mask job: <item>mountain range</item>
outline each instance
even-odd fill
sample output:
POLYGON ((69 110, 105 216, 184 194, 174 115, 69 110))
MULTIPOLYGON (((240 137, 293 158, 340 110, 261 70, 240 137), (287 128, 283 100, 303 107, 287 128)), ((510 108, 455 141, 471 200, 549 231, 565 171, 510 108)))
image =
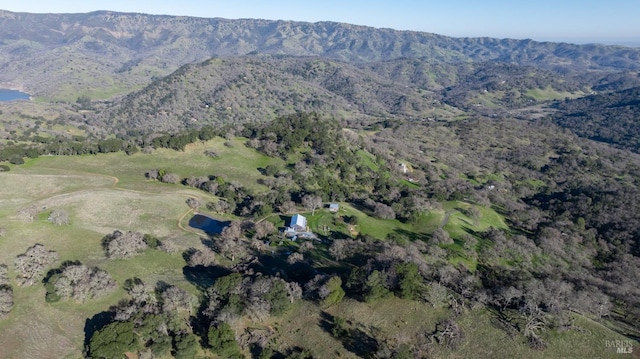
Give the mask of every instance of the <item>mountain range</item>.
POLYGON ((455 38, 428 33, 375 28, 330 22, 313 23, 246 19, 236 20, 151 15, 102 11, 83 14, 35 14, 0 11, 0 83, 7 87, 20 88, 40 98, 60 100, 74 100, 77 93, 85 93, 94 98, 108 98, 142 88, 152 79, 167 75, 184 64, 199 62, 215 56, 226 57, 253 54, 264 54, 319 57, 351 63, 371 63, 405 58, 424 59, 436 64, 460 64, 476 62, 500 62, 534 67, 557 72, 640 70, 640 49, 617 46, 585 45, 488 38, 455 38))

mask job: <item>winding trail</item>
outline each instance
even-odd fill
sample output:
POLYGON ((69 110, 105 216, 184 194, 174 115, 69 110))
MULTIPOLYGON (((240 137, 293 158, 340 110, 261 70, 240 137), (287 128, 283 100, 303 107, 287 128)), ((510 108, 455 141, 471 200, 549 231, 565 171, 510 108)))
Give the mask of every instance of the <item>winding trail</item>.
POLYGON ((457 212, 458 211, 452 210, 451 211, 447 211, 446 210, 445 215, 439 227, 439 229, 443 229, 443 227, 447 225, 448 222, 451 215, 457 212))
MULTIPOLYGON (((123 188, 117 186, 120 180, 117 176, 85 171, 72 170, 68 171, 67 175, 72 174, 96 177, 105 177, 111 179, 113 182, 110 187, 110 188, 115 190, 146 195, 152 195, 156 196, 160 195, 167 196, 181 196, 188 198, 199 199, 194 195, 178 191, 169 193, 165 192, 154 192, 123 188)), ((93 189, 82 189, 58 194, 36 200, 35 202, 40 203, 66 197, 85 192, 89 192, 93 189)), ((182 223, 185 218, 191 213, 194 213, 194 209, 190 208, 177 219, 177 227, 181 230, 188 233, 199 235, 201 235, 201 233, 193 229, 185 227, 182 223)), ((43 167, 54 170, 60 170, 59 168, 43 167)), ((101 185, 99 188, 104 188, 101 185)), ((54 173, 52 176, 56 176, 54 173)))

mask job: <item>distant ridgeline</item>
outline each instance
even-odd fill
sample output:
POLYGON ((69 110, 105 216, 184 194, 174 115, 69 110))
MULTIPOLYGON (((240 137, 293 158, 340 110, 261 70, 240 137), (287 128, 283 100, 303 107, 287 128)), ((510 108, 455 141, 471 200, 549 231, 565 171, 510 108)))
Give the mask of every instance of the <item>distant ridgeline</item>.
POLYGON ((401 59, 420 59, 435 64, 445 64, 483 62, 499 62, 536 67, 560 73, 580 74, 590 70, 618 71, 640 69, 640 49, 616 46, 586 45, 489 38, 454 38, 430 33, 376 28, 331 22, 314 23, 244 19, 234 20, 121 13, 104 11, 81 14, 32 14, 1 11, 0 36, 3 40, 0 46, 0 82, 7 83, 21 79, 27 89, 34 89, 33 95, 60 100, 71 100, 84 93, 95 98, 107 94, 125 94, 148 83, 153 78, 165 76, 185 64, 203 61, 214 56, 227 57, 256 54, 319 57, 352 63, 370 63, 401 59))

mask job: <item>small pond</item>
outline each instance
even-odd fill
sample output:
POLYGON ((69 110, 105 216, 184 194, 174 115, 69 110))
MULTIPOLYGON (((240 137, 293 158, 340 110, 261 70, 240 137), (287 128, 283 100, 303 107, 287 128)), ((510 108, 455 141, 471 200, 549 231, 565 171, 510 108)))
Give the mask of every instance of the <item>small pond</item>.
POLYGON ((189 220, 189 226, 193 228, 202 230, 206 233, 210 235, 220 234, 224 228, 230 224, 230 221, 222 221, 200 214, 196 214, 189 220))
POLYGON ((0 102, 3 102, 17 100, 28 100, 30 99, 30 95, 26 93, 20 91, 7 89, 0 89, 0 102))

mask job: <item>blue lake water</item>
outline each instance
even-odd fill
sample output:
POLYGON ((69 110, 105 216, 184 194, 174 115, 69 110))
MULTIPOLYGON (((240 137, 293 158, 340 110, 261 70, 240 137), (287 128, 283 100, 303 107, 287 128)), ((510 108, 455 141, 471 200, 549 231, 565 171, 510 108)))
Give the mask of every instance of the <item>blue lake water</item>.
POLYGON ((26 93, 20 91, 14 90, 4 89, 0 89, 0 102, 10 101, 17 100, 28 100, 30 99, 30 95, 26 93))
POLYGON ((189 224, 190 227, 202 230, 210 235, 220 234, 224 228, 228 226, 231 223, 228 221, 220 221, 200 214, 196 214, 190 219, 189 224))

